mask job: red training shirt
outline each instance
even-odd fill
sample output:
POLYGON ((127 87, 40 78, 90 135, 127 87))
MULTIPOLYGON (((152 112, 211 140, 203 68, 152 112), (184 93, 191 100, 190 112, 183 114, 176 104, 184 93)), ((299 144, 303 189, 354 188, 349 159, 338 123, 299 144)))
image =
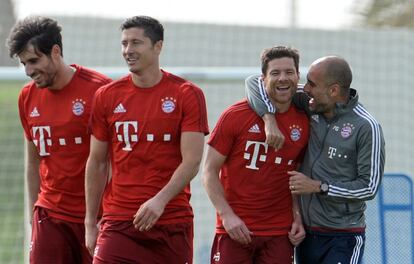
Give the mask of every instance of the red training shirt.
POLYGON ((80 223, 84 223, 85 209, 84 176, 86 162, 89 154, 90 138, 88 131, 88 125, 93 97, 98 88, 111 81, 108 77, 89 69, 76 65, 70 65, 77 70, 70 82, 60 90, 50 90, 46 88, 37 88, 33 81, 24 86, 18 100, 20 118, 24 131, 25 137, 36 145, 41 160, 39 169, 40 181, 40 191, 36 205, 49 209, 51 216, 64 220, 80 223))
MULTIPOLYGON (((305 151, 309 134, 309 124, 307 116, 292 105, 286 113, 276 113, 276 118, 279 128, 285 136, 285 142, 282 148, 276 152, 273 148, 268 146, 265 142, 264 124, 262 120, 249 106, 246 99, 231 106, 223 112, 209 140, 208 144, 227 158, 220 171, 220 180, 224 188, 226 198, 235 213, 239 216, 254 235, 264 236, 285 235, 290 230, 293 219, 292 204, 292 199, 288 184, 289 178, 287 171, 295 170, 305 151)), ((219 216, 217 216, 216 233, 220 234, 226 233, 219 216)))
MULTIPOLYGON (((181 132, 200 132, 208 135, 208 127, 205 100, 202 91, 193 84, 168 72, 163 71, 163 76, 160 82, 153 87, 145 88, 138 87, 133 84, 131 74, 106 86, 97 92, 94 104, 91 122, 93 135, 99 140, 108 142, 112 168, 112 177, 109 187, 105 191, 103 203, 104 213, 104 219, 119 220, 132 220, 140 205, 158 193, 167 183, 182 160, 180 149, 181 132)), ((190 190, 188 186, 168 203, 157 224, 166 224, 192 221, 193 213, 189 203, 190 195, 190 190)))

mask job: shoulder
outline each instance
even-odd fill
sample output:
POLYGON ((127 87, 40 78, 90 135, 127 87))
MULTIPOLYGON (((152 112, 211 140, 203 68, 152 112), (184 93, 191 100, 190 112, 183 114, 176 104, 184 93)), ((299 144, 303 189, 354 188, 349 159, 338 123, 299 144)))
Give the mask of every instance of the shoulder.
POLYGON ((33 81, 30 81, 30 82, 24 85, 19 94, 19 98, 23 98, 28 96, 34 89, 37 89, 33 81))
POLYGON ((104 95, 112 95, 116 93, 122 93, 122 91, 130 86, 130 76, 128 75, 126 76, 120 78, 120 79, 113 81, 110 82, 102 86, 97 92, 97 94, 104 95))
POLYGON ((356 116, 359 121, 366 126, 379 126, 379 123, 373 115, 360 103, 359 103, 353 108, 353 112, 356 116))
POLYGON ((74 64, 75 65, 71 65, 76 68, 78 72, 77 76, 81 79, 86 81, 90 83, 94 83, 98 86, 101 86, 106 84, 112 81, 110 78, 103 74, 89 68, 81 66, 74 64))
POLYGON ((163 71, 163 73, 165 76, 167 80, 167 81, 175 87, 183 92, 201 92, 202 94, 202 90, 196 85, 190 81, 178 76, 173 74, 169 72, 163 71))
POLYGON ((250 107, 246 99, 242 99, 244 100, 239 101, 225 109, 221 115, 223 119, 227 119, 230 118, 230 119, 235 121, 240 122, 240 120, 245 120, 248 116, 254 117, 258 117, 250 107))

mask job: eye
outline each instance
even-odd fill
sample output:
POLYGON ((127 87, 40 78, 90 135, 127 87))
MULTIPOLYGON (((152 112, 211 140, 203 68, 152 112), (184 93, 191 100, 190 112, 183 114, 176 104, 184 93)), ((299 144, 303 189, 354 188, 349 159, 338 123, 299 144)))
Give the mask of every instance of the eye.
POLYGON ((313 82, 308 80, 306 84, 310 86, 311 87, 315 87, 315 84, 313 82))
POLYGON ((273 76, 277 76, 281 73, 278 71, 272 71, 270 74, 273 76))
POLYGON ((294 75, 295 73, 295 71, 291 70, 287 71, 287 74, 290 75, 294 75))

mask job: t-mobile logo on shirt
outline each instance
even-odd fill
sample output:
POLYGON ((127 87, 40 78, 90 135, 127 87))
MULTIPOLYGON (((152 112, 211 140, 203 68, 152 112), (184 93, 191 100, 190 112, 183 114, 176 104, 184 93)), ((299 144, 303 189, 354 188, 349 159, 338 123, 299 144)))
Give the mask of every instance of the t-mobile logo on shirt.
POLYGON ((138 130, 138 122, 136 121, 124 121, 122 122, 115 122, 115 127, 118 141, 126 143, 125 144, 125 145, 122 149, 125 151, 132 151, 131 142, 137 142, 138 140, 137 132, 138 130), (130 132, 130 128, 132 128, 131 134, 130 132))
POLYGON ((264 143, 265 142, 251 141, 247 141, 246 144, 244 156, 244 159, 249 160, 251 160, 250 164, 247 165, 246 168, 257 170, 259 169, 256 165, 258 159, 258 157, 260 161, 265 162, 266 160, 266 154, 268 150, 268 144, 264 143), (259 152, 262 147, 263 145, 264 150, 264 154, 259 156, 259 152), (253 150, 253 153, 251 153, 251 150, 253 150))
POLYGON ((32 128, 33 138, 33 143, 38 147, 40 156, 48 156, 51 154, 46 151, 46 145, 51 147, 52 143, 51 136, 51 131, 50 126, 35 126, 33 127, 32 128))

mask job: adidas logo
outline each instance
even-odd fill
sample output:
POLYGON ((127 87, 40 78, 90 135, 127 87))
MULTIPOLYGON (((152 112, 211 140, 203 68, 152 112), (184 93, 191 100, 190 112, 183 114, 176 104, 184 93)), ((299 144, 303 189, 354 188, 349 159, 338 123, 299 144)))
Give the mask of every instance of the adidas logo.
POLYGON ((255 133, 259 133, 261 132, 259 127, 258 124, 256 124, 252 126, 248 131, 248 132, 255 133))
POLYGON ((37 107, 34 107, 34 108, 30 114, 29 116, 32 117, 36 117, 40 116, 39 111, 38 113, 37 107))
POLYGON ((113 112, 116 113, 125 113, 126 111, 126 110, 122 104, 121 102, 114 110, 113 112))

